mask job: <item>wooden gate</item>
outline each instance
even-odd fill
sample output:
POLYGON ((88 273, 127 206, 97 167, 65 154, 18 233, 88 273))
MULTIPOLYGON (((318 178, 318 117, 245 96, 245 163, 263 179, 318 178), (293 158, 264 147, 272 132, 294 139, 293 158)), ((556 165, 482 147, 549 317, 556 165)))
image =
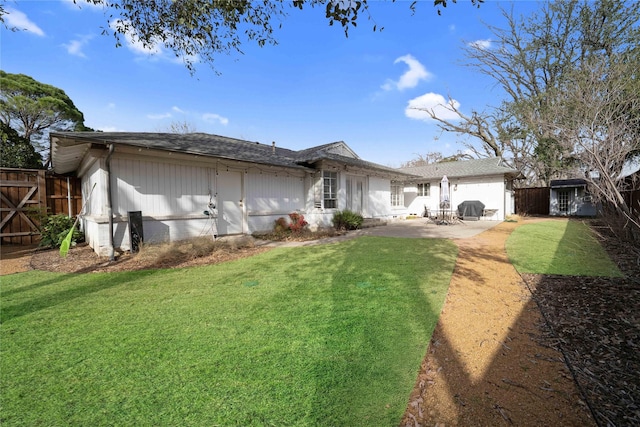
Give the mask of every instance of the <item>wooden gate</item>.
POLYGON ((40 218, 46 214, 67 214, 76 215, 80 212, 82 201, 80 182, 79 178, 71 178, 56 176, 44 170, 17 169, 1 168, 0 173, 0 244, 14 244, 21 245, 38 243, 40 239, 40 218))

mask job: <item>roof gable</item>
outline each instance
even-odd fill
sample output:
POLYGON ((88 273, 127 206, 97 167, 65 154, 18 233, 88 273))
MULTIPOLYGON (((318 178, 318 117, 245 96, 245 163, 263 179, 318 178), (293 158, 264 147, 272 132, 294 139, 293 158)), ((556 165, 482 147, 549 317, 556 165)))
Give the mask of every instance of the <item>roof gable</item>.
POLYGON ((320 158, 327 153, 357 159, 361 158, 343 141, 338 141, 332 143, 321 145, 298 151, 297 153, 297 157, 304 160, 316 158, 320 158))

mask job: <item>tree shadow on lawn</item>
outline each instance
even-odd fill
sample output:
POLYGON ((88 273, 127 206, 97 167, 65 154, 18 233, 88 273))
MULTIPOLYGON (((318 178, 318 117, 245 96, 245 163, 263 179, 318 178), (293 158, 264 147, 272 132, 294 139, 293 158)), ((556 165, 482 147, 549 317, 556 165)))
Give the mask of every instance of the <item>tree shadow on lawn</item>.
POLYGON ((318 326, 325 341, 321 351, 325 355, 311 367, 318 381, 311 405, 314 423, 321 425, 393 425, 401 418, 414 379, 445 296, 447 285, 426 290, 426 277, 416 273, 407 275, 406 271, 424 272, 422 268, 415 268, 415 263, 426 262, 430 265, 425 275, 434 277, 436 282, 447 282, 455 261, 455 253, 449 242, 440 239, 425 241, 404 259, 389 270, 387 259, 402 252, 407 239, 376 237, 363 237, 341 245, 341 251, 333 257, 333 279, 331 285, 331 312, 325 324, 318 326), (350 255, 366 245, 367 239, 383 241, 367 257, 366 266, 350 255), (340 405, 349 412, 335 413, 335 402, 351 402, 352 405, 340 405), (355 379, 346 386, 345 379, 355 379), (441 254, 448 254, 452 256, 441 258, 441 254), (411 279, 414 283, 401 283, 411 279))
POLYGON ((134 282, 141 277, 145 277, 156 272, 150 270, 125 273, 97 273, 92 275, 77 273, 68 274, 48 273, 22 273, 44 275, 51 278, 38 281, 25 287, 2 292, 2 308, 0 312, 0 323, 4 323, 12 319, 27 315, 95 293, 134 282), (10 296, 24 292, 33 291, 40 288, 50 288, 44 293, 21 301, 15 304, 11 304, 13 300, 10 296))
POLYGON ((551 347, 550 332, 546 330, 538 307, 521 278, 510 263, 504 251, 504 242, 515 226, 504 223, 471 239, 458 241, 460 251, 445 305, 417 380, 401 425, 431 425, 438 423, 457 425, 594 425, 591 414, 584 405, 561 353, 551 347))

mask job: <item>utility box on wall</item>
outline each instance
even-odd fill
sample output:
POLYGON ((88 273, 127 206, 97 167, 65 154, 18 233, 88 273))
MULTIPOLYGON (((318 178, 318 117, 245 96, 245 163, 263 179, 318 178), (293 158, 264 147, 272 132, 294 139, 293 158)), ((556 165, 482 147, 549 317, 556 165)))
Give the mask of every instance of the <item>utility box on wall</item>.
POLYGON ((129 222, 130 248, 131 253, 135 253, 139 252, 140 245, 144 241, 143 228, 143 224, 141 211, 128 211, 129 222))

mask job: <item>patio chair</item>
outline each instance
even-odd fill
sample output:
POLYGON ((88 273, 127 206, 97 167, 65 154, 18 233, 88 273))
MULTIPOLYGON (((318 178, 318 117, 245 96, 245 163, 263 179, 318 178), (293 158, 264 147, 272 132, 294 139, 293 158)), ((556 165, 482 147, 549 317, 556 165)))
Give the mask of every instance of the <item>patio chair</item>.
POLYGON ((437 213, 435 214, 431 212, 429 208, 425 205, 424 206, 423 217, 427 218, 427 221, 430 222, 436 223, 437 219, 437 213))

